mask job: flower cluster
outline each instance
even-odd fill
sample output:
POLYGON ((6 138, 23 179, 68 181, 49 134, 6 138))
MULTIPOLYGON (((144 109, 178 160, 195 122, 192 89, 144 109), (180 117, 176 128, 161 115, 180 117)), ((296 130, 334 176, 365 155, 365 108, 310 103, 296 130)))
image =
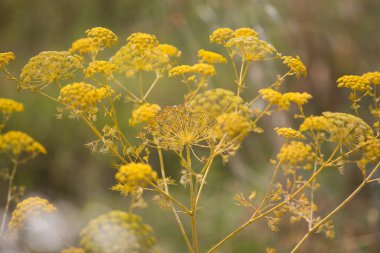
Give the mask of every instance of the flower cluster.
POLYGON ((0 69, 1 69, 5 66, 9 64, 9 62, 13 61, 14 59, 15 61, 15 56, 13 52, 7 52, 3 53, 0 53, 0 69))
POLYGON ((152 228, 142 222, 142 220, 139 216, 121 211, 112 211, 108 213, 101 215, 90 221, 80 234, 80 244, 84 251, 90 253, 116 253, 127 252, 142 253, 151 252, 156 240, 152 235, 152 228))
POLYGON ((304 93, 306 92, 301 93, 297 92, 288 92, 283 94, 284 99, 289 100, 287 101, 292 102, 300 106, 307 103, 309 99, 313 98, 312 97, 309 93, 304 93))
POLYGON ((0 112, 6 115, 12 114, 14 112, 20 112, 24 111, 24 106, 23 104, 18 102, 11 99, 5 98, 0 98, 0 112))
POLYGON ((148 182, 152 182, 157 180, 157 173, 152 169, 150 165, 141 163, 128 163, 130 164, 123 165, 119 167, 118 171, 115 176, 117 183, 112 189, 116 191, 120 191, 122 193, 126 195, 135 191, 138 187, 142 187, 147 186, 148 182))
POLYGON ((280 136, 285 137, 287 139, 305 139, 305 136, 300 132, 291 128, 275 128, 276 133, 280 136))
POLYGON ((209 37, 211 43, 215 43, 221 45, 226 46, 227 42, 231 39, 233 35, 232 35, 234 31, 232 29, 228 28, 219 28, 214 31, 213 32, 209 37))
POLYGON ((296 75, 297 78, 304 77, 306 77, 307 73, 306 67, 305 66, 298 56, 296 58, 289 56, 283 56, 282 59, 284 64, 288 66, 292 74, 296 75))
POLYGON ((16 209, 13 211, 11 219, 9 222, 8 226, 11 232, 15 233, 19 230, 23 229, 27 224, 28 220, 39 217, 41 217, 47 214, 52 213, 56 211, 56 207, 47 200, 39 197, 30 197, 17 204, 16 209))
POLYGON ((275 90, 268 88, 263 89, 259 90, 259 92, 262 96, 264 100, 267 100, 270 104, 275 105, 277 105, 279 109, 286 110, 289 108, 290 104, 289 100, 285 97, 279 92, 275 90))
POLYGON ((22 88, 38 87, 42 86, 43 87, 61 79, 67 79, 73 77, 74 72, 83 67, 81 66, 82 58, 78 56, 73 55, 66 51, 44 51, 35 56, 31 58, 28 62, 23 68, 21 72, 20 77, 23 83, 22 88))
POLYGON ((106 78, 110 78, 115 71, 117 70, 117 66, 110 62, 104 61, 92 61, 84 72, 86 77, 90 77, 97 73, 99 73, 103 74, 106 78))
POLYGON ((18 131, 8 131, 7 133, 0 135, 0 152, 5 152, 15 157, 19 157, 20 155, 24 154, 28 156, 34 156, 38 154, 46 154, 46 150, 41 144, 25 133, 18 131))
POLYGON ((370 89, 370 81, 367 79, 361 76, 353 75, 347 75, 340 77, 337 81, 338 87, 342 87, 347 88, 354 90, 360 91, 364 91, 364 92, 370 89))
POLYGON ((130 120, 129 119, 129 124, 132 126, 136 125, 140 123, 145 123, 149 121, 153 118, 154 118, 157 113, 161 110, 161 107, 160 106, 156 104, 144 103, 144 104, 140 106, 132 112, 132 116, 130 120))
POLYGON ((200 62, 211 63, 209 64, 222 63, 227 63, 227 59, 221 55, 217 53, 209 51, 203 50, 205 49, 200 49, 198 52, 198 56, 200 60, 200 62))
POLYGON ((368 80, 369 80, 370 83, 374 85, 379 85, 380 83, 380 72, 376 71, 374 72, 368 72, 362 75, 362 77, 368 80))
POLYGON ((310 169, 311 167, 310 161, 311 162, 315 159, 315 155, 312 150, 312 147, 308 144, 306 144, 302 142, 295 141, 291 141, 291 142, 282 146, 279 153, 278 153, 277 157, 283 166, 301 166, 305 168, 306 169, 310 169))
POLYGON ((84 111, 86 112, 95 109, 98 102, 113 93, 110 87, 105 87, 97 88, 90 84, 82 82, 74 82, 76 83, 69 84, 65 86, 61 89, 60 94, 58 100, 74 108, 74 110, 80 111, 84 111))
POLYGON ((229 113, 224 113, 217 117, 215 125, 213 129, 213 134, 217 139, 221 139, 225 136, 231 139, 242 140, 248 133, 248 132, 252 130, 252 125, 250 119, 243 116, 234 112, 229 113))

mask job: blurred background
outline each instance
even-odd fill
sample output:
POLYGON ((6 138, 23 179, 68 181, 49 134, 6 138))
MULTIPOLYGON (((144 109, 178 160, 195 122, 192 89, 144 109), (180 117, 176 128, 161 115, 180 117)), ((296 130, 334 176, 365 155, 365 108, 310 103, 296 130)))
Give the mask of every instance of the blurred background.
MULTIPOLYGON (((335 79, 345 74, 361 74, 370 71, 380 70, 380 1, 370 0, 238 0, 151 0, 147 1, 127 0, 0 0, 0 52, 13 51, 16 55, 16 61, 8 68, 17 74, 29 58, 44 50, 67 50, 73 41, 81 37, 86 29, 97 26, 109 28, 117 34, 121 45, 129 34, 137 31, 155 34, 160 42, 176 45, 183 53, 180 64, 196 62, 196 51, 201 48, 222 52, 222 49, 210 44, 207 38, 213 30, 220 27, 251 27, 257 30, 261 37, 273 44, 283 55, 299 55, 308 69, 308 77, 304 79, 289 78, 286 84, 287 91, 305 91, 313 94, 313 102, 307 108, 307 113, 317 115, 324 111, 350 111, 346 91, 336 89, 335 79)), ((80 121, 66 119, 56 120, 56 106, 42 97, 25 92, 17 93, 15 84, 1 79, 0 90, 1 97, 9 97, 24 103, 26 107, 25 113, 14 115, 6 128, 25 131, 45 146, 49 155, 39 157, 20 170, 16 182, 26 186, 28 195, 38 195, 46 197, 58 206, 66 222, 60 225, 59 230, 66 231, 65 246, 76 243, 78 232, 90 219, 111 209, 126 209, 129 201, 111 190, 114 172, 107 157, 94 156, 84 145, 95 138, 80 121)), ((245 142, 239 153, 226 165, 220 164, 213 169, 203 202, 207 212, 200 212, 201 223, 199 236, 203 252, 248 218, 249 212, 234 204, 232 198, 237 192, 264 191, 272 172, 267 161, 275 156, 282 142, 270 130, 262 135, 251 135, 245 142)), ((300 252, 373 253, 380 251, 380 223, 379 218, 380 200, 379 187, 374 185, 367 188, 333 219, 336 227, 336 239, 330 241, 319 235, 313 236, 300 252)), ((273 234, 263 222, 246 229, 235 238, 226 243, 218 252, 264 252, 267 246, 275 247, 280 252, 287 252, 302 235, 306 228, 305 224, 292 225, 282 224, 278 234, 273 234)), ((186 252, 185 246, 173 218, 169 212, 159 209, 155 203, 150 203, 150 208, 136 211, 154 228, 160 252, 186 252)), ((360 171, 346 170, 344 177, 336 171, 327 172, 321 179, 322 188, 319 194, 322 212, 326 212, 351 192, 360 180, 360 171)), ((253 95, 257 90, 274 81, 277 73, 282 73, 285 67, 272 63, 254 64, 249 73, 247 97, 253 95)), ((172 93, 179 82, 164 79, 152 98, 167 104, 179 103, 184 93, 172 93)), ((219 73, 211 82, 211 87, 232 87, 231 71, 226 65, 216 69, 219 73)), ((274 126, 298 126, 285 114, 278 114, 262 122, 262 128, 269 129, 274 126)), ((1 184, 0 203, 4 203, 5 186, 1 184)), ((101 55, 106 59, 116 51, 116 47, 101 55)), ((171 171, 174 177, 178 177, 178 169, 174 167, 171 171)), ((126 112, 125 119, 126 124, 130 112, 126 112)), ((8 166, 1 160, 1 167, 8 166)))

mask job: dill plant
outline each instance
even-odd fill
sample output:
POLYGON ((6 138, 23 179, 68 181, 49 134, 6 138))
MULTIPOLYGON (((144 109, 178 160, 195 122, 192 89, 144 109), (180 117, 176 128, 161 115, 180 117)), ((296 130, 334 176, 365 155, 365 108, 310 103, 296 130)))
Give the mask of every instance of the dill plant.
MULTIPOLYGON (((310 94, 297 92, 282 92, 285 80, 292 77, 301 78, 307 76, 307 70, 300 58, 283 55, 273 46, 260 38, 257 32, 250 28, 218 28, 210 36, 210 42, 225 48, 225 56, 202 48, 198 52, 198 62, 187 65, 176 65, 182 51, 171 45, 160 43, 154 34, 132 33, 111 59, 99 59, 102 51, 117 44, 119 39, 113 32, 105 28, 97 27, 85 31, 86 36, 75 41, 67 51, 46 51, 32 57, 22 70, 19 77, 10 73, 5 66, 14 58, 13 53, 0 53, 0 65, 5 77, 16 82, 20 90, 29 90, 56 103, 59 117, 69 117, 83 122, 94 134, 97 139, 87 144, 92 152, 108 154, 114 158, 118 169, 115 175, 115 184, 112 189, 131 199, 129 213, 114 211, 94 219, 81 233, 80 248, 68 248, 61 252, 128 252, 154 252, 154 239, 150 234, 152 229, 141 222, 141 218, 133 214, 135 208, 146 206, 144 191, 151 191, 156 194, 155 199, 172 213, 189 253, 214 252, 242 230, 260 220, 267 220, 270 231, 277 232, 279 223, 289 215, 291 222, 305 222, 305 235, 296 242, 290 252, 297 252, 304 242, 315 233, 322 233, 329 238, 333 238, 335 234, 332 217, 366 186, 379 181, 376 172, 380 165, 380 112, 378 90, 380 72, 369 72, 360 76, 346 75, 337 80, 338 87, 349 89, 354 113, 325 112, 318 116, 305 114, 303 106, 313 98, 310 94), (285 140, 276 158, 270 161, 273 166, 272 179, 261 199, 256 196, 256 192, 236 194, 234 200, 253 213, 247 220, 206 251, 199 244, 198 213, 204 211, 201 206, 202 193, 213 185, 205 185, 211 175, 214 163, 220 156, 225 163, 237 152, 248 134, 261 134, 260 120, 264 117, 270 117, 278 111, 288 111, 293 107, 298 111, 292 115, 298 122, 298 129, 277 127, 273 130, 285 140), (350 164, 354 164, 362 173, 361 182, 349 196, 323 216, 317 207, 319 199, 316 193, 320 185, 317 178, 326 170, 337 169, 341 171, 350 164), (246 100, 241 96, 247 88, 247 75, 253 62, 268 61, 280 61, 289 69, 284 73, 277 75, 275 82, 260 90, 256 96, 246 100), (182 104, 165 107, 150 99, 151 92, 159 92, 159 84, 166 76, 176 79, 188 88, 182 104), (217 64, 230 64, 235 82, 235 90, 227 90, 222 88, 210 89, 208 84, 217 73, 217 64), (138 136, 130 136, 124 132, 119 117, 126 114, 116 110, 116 104, 123 100, 134 105, 129 124, 139 129, 138 136), (181 165, 181 179, 178 185, 168 171, 163 152, 173 152, 181 165), (182 187, 189 199, 184 203, 171 193, 173 187, 182 187), (158 153, 159 165, 154 168, 150 157, 153 152, 158 153), (359 114, 361 110, 370 112, 371 118, 366 122, 359 114), (361 108, 362 100, 371 100, 369 108, 361 108), (100 125, 96 118, 102 115, 108 122, 100 125), (54 89, 49 89, 52 84, 59 88, 59 93, 54 93, 54 89), (263 102, 267 105, 260 110, 256 105, 263 102), (191 221, 189 227, 184 225, 184 219, 191 221), (154 78, 149 81, 149 73, 153 73, 154 78), (139 144, 134 146, 137 137, 139 144)), ((268 247, 265 252, 274 253, 276 249, 268 247)), ((6 138, 4 133, 0 138, 6 138)))

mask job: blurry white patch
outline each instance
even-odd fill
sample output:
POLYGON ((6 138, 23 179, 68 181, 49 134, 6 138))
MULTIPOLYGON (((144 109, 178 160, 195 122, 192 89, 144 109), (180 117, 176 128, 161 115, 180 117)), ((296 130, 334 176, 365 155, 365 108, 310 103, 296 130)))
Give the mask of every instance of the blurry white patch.
POLYGON ((277 10, 274 6, 269 4, 265 4, 264 9, 266 13, 272 21, 279 23, 281 20, 280 16, 277 10))
POLYGON ((197 14, 203 21, 207 22, 211 22, 215 20, 216 16, 214 10, 208 5, 199 5, 196 10, 197 14))

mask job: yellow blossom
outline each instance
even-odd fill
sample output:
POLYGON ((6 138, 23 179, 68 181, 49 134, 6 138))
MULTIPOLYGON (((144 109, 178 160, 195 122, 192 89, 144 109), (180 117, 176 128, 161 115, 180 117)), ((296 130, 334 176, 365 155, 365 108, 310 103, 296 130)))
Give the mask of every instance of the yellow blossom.
POLYGON ((280 136, 284 137, 288 139, 294 138, 295 139, 305 139, 305 136, 300 132, 291 128, 277 128, 279 127, 275 128, 276 133, 280 136))
POLYGON ((308 100, 312 98, 313 97, 309 94, 304 92, 303 93, 295 92, 287 92, 289 93, 284 93, 283 96, 285 99, 289 101, 297 104, 298 105, 302 105, 308 102, 308 100))
POLYGON ((115 210, 92 219, 80 233, 80 244, 84 251, 90 253, 128 253, 126 252, 140 253, 153 252, 153 247, 155 243, 155 239, 152 234, 152 228, 144 223, 140 217, 131 213, 115 210))
POLYGON ((169 77, 173 77, 182 75, 194 72, 194 70, 192 66, 188 65, 181 65, 174 67, 168 71, 170 72, 168 73, 169 77))
POLYGON ((26 84, 25 88, 30 87, 36 87, 45 86, 61 79, 67 79, 72 77, 74 72, 82 67, 81 64, 82 58, 78 56, 72 55, 66 51, 44 51, 35 56, 31 58, 26 65, 22 69, 20 77, 22 81, 26 84))
POLYGON ((163 53, 170 57, 180 57, 182 54, 183 53, 174 46, 167 44, 159 44, 158 47, 163 53))
POLYGON ((289 109, 290 103, 290 101, 279 92, 269 88, 267 88, 259 90, 259 93, 262 95, 263 99, 267 100, 270 104, 276 105, 280 108, 279 109, 285 110, 289 109))
POLYGON ((244 137, 248 134, 248 132, 252 130, 252 125, 249 119, 235 112, 225 113, 217 117, 215 125, 213 129, 213 134, 217 139, 221 139, 225 136, 231 139, 237 139, 238 141, 242 141, 244 137))
POLYGON ((145 123, 154 118, 161 108, 160 106, 156 104, 144 103, 144 104, 140 106, 132 112, 132 117, 129 121, 129 124, 132 126, 136 125, 140 123, 145 123))
POLYGON ((370 81, 367 79, 361 76, 353 75, 346 75, 341 77, 337 80, 338 86, 339 88, 344 87, 344 88, 348 88, 353 90, 362 91, 364 92, 370 89, 370 81))
POLYGON ((135 191, 139 187, 144 187, 148 185, 148 182, 157 180, 157 173, 152 169, 150 165, 142 163, 128 163, 130 164, 123 165, 119 167, 118 171, 115 176, 117 183, 112 189, 118 191, 122 192, 123 194, 127 194, 135 191))
POLYGON ((288 66, 292 74, 296 75, 297 78, 304 77, 308 76, 307 75, 307 71, 305 66, 299 57, 298 55, 296 58, 289 56, 283 56, 282 59, 284 64, 288 66))
POLYGON ((219 28, 214 31, 213 32, 209 37, 210 42, 222 45, 226 45, 226 44, 232 36, 233 30, 229 28, 219 28))
POLYGON ((243 36, 239 37, 235 37, 230 39, 226 45, 232 53, 238 55, 246 61, 258 61, 266 59, 266 57, 273 54, 277 51, 274 47, 265 41, 261 40, 255 36, 243 36))
POLYGON ((197 72, 206 77, 207 76, 214 76, 216 73, 215 67, 213 65, 205 63, 196 63, 198 64, 194 64, 192 67, 195 73, 196 72, 197 72))
POLYGON ((17 157, 23 154, 33 156, 39 154, 46 154, 46 150, 41 144, 25 133, 18 131, 10 131, 6 133, 1 135, 0 136, 0 152, 5 152, 10 154, 15 157, 17 157))
POLYGON ((96 54, 99 50, 99 45, 98 41, 94 38, 81 38, 73 42, 71 47, 69 50, 70 53, 74 53, 77 52, 82 55, 85 54, 89 53, 92 54, 96 54))
POLYGON ((310 130, 315 131, 322 131, 328 130, 331 125, 330 121, 326 118, 323 116, 310 116, 309 118, 308 116, 300 126, 299 130, 302 132, 310 130))
POLYGON ((283 145, 278 154, 277 157, 281 163, 282 164, 286 166, 286 165, 295 166, 305 166, 305 168, 309 169, 311 168, 309 163, 313 161, 315 157, 315 155, 312 151, 312 147, 308 144, 306 144, 302 142, 294 141, 289 142, 291 143, 285 144, 283 145))
POLYGON ((108 78, 112 76, 113 72, 117 70, 117 66, 114 64, 110 62, 106 61, 94 61, 90 62, 89 66, 85 71, 85 73, 86 77, 90 77, 95 74, 97 73, 101 73, 102 74, 106 77, 108 78))
POLYGON ((47 214, 55 212, 56 210, 55 206, 51 204, 48 200, 37 197, 30 197, 17 204, 16 208, 13 212, 8 226, 11 232, 15 233, 21 229, 22 229, 28 224, 26 224, 29 219, 37 218, 41 218, 47 214))
POLYGON ((198 57, 200 58, 200 62, 211 63, 211 64, 220 63, 227 63, 227 59, 221 55, 217 53, 209 51, 207 51, 203 49, 202 49, 198 51, 198 57))
POLYGON ((71 247, 69 248, 64 249, 59 253, 85 253, 84 249, 83 248, 71 247))
POLYGON ((159 43, 155 35, 144 33, 138 32, 130 35, 127 39, 128 45, 130 45, 134 51, 135 50, 141 52, 145 51, 148 49, 156 47, 160 44, 159 43))
POLYGON ((3 53, 0 53, 0 69, 1 69, 6 65, 8 65, 11 61, 15 60, 15 56, 13 52, 7 52, 3 53))
POLYGON ((105 87, 97 88, 90 84, 82 82, 74 82, 76 83, 69 84, 65 86, 61 89, 60 94, 58 100, 68 105, 72 106, 75 110, 82 111, 88 111, 94 109, 99 101, 113 93, 110 87, 105 87))
POLYGON ((0 98, 0 112, 4 114, 8 115, 14 112, 20 112, 24 111, 24 106, 23 104, 18 102, 11 99, 5 98, 0 98))
POLYGON ((232 35, 234 36, 232 37, 238 38, 236 37, 250 36, 257 37, 258 35, 258 34, 254 29, 250 28, 239 28, 235 30, 232 35))
POLYGON ((362 75, 362 77, 370 81, 371 84, 375 85, 379 85, 380 83, 380 72, 376 71, 374 72, 369 72, 362 75))
POLYGON ((110 30, 106 28, 100 27, 95 27, 85 31, 85 33, 89 38, 93 38, 96 39, 97 42, 101 48, 104 48, 111 47, 116 44, 117 44, 118 40, 118 37, 110 30))

